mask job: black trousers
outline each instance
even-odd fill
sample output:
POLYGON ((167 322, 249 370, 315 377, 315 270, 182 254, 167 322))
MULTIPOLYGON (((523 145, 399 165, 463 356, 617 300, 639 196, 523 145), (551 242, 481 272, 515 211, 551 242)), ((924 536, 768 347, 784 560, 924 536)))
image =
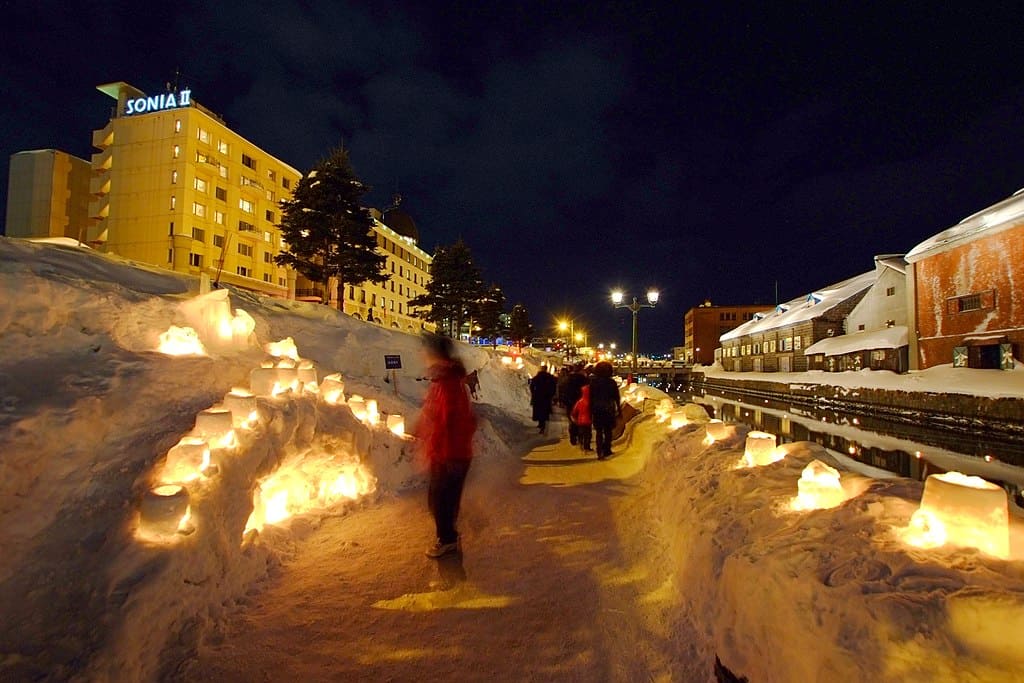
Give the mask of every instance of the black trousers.
POLYGON ((464 483, 471 461, 454 460, 444 463, 431 463, 428 493, 428 505, 435 521, 437 537, 441 543, 455 543, 458 538, 456 525, 464 483))
POLYGON ((614 413, 602 411, 594 411, 592 414, 592 421, 596 439, 596 452, 598 457, 605 457, 611 454, 612 432, 614 428, 616 417, 614 413))

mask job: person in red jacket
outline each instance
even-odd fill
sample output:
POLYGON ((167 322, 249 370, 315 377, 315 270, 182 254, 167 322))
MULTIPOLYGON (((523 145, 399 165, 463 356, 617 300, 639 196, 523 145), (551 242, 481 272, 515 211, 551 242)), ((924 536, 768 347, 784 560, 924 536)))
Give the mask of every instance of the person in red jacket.
POLYGON ((592 451, 591 444, 592 429, 591 428, 592 423, 590 401, 590 386, 583 386, 581 389, 581 397, 572 408, 571 419, 576 428, 576 435, 581 444, 582 450, 586 452, 592 451))
POLYGON ((435 521, 437 536, 436 542, 425 552, 429 557, 436 558, 462 550, 456 526, 462 492, 472 458, 472 440, 476 424, 465 382, 466 372, 462 363, 453 356, 453 340, 439 335, 429 334, 424 336, 424 350, 429 367, 428 373, 431 381, 415 431, 429 467, 428 505, 435 521))

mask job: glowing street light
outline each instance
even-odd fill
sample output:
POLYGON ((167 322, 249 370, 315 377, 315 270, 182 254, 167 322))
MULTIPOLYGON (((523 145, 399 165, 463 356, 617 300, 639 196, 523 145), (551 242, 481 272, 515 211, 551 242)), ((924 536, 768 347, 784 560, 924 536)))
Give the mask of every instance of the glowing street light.
POLYGON ((644 304, 639 303, 636 297, 632 297, 632 302, 629 304, 623 303, 625 295, 621 290, 616 290, 611 293, 611 299, 612 303, 615 308, 627 308, 631 311, 633 316, 632 337, 631 372, 635 374, 637 366, 638 348, 638 313, 643 308, 652 308, 656 306, 660 296, 658 290, 651 288, 646 292, 646 298, 648 303, 644 304))

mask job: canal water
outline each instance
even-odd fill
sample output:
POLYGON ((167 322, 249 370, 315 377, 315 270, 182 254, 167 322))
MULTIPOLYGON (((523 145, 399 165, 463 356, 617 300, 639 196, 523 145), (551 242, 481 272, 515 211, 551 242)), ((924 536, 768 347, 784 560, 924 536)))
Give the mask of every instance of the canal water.
POLYGON ((869 414, 843 414, 833 410, 820 410, 773 400, 713 395, 705 391, 689 392, 687 386, 664 387, 679 402, 694 402, 711 407, 716 418, 731 423, 743 423, 751 428, 775 434, 779 442, 809 441, 817 443, 833 452, 862 464, 906 477, 923 481, 928 475, 953 470, 982 477, 1003 486, 1018 506, 1024 506, 1024 440, 993 439, 982 430, 959 430, 920 424, 897 423, 869 414))

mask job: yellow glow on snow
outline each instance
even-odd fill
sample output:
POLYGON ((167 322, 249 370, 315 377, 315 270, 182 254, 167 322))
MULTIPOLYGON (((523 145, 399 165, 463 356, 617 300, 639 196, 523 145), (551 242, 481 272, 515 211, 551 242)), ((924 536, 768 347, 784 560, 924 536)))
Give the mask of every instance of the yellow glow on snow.
POLYGON ((178 356, 206 356, 206 351, 195 330, 189 327, 179 327, 171 325, 166 332, 160 334, 159 339, 158 351, 167 355, 178 356))

